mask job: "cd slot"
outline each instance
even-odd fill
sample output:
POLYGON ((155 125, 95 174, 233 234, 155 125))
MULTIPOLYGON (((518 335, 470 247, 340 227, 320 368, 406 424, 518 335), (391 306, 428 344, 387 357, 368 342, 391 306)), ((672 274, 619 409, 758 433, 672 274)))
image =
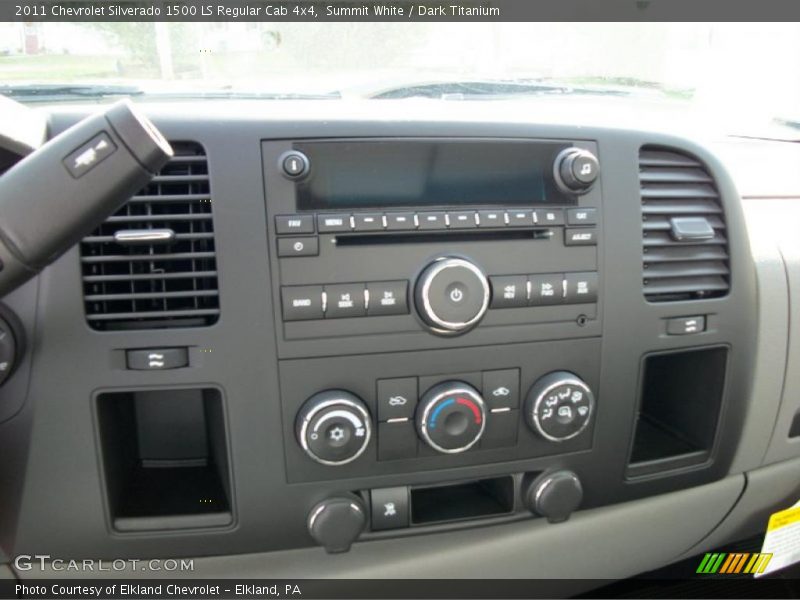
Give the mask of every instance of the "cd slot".
POLYGON ((340 234, 335 237, 337 246, 388 245, 393 244, 413 244, 431 242, 439 242, 443 240, 462 242, 472 242, 506 240, 546 240, 554 237, 554 231, 550 228, 520 228, 511 230, 481 231, 461 231, 449 230, 420 232, 416 231, 390 233, 382 232, 370 234, 340 234))

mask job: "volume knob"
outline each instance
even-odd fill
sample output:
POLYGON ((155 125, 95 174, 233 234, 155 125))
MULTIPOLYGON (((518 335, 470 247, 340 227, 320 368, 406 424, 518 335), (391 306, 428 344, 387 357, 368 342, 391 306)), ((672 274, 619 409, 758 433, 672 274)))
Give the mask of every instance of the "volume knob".
POLYGON ((460 258, 442 257, 427 266, 417 280, 415 291, 415 299, 417 310, 421 318, 436 333, 453 335, 464 332, 477 324, 486 312, 489 304, 490 290, 486 275, 472 262, 460 258))

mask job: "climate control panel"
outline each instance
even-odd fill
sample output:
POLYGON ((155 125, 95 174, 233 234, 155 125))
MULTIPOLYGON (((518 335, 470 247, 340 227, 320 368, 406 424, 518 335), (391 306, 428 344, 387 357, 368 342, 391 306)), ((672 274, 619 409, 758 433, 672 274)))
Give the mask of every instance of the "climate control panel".
POLYGON ((308 398, 297 413, 295 429, 297 442, 311 461, 335 468, 356 461, 365 453, 376 430, 379 461, 440 455, 459 455, 482 450, 516 446, 519 428, 523 426, 540 441, 550 445, 578 437, 590 426, 595 406, 595 397, 589 385, 576 374, 566 371, 553 371, 538 378, 528 389, 523 409, 519 411, 519 369, 508 369, 482 372, 480 387, 459 379, 447 379, 422 388, 418 388, 418 377, 379 381, 377 416, 371 414, 365 402, 354 393, 338 389, 321 391, 308 398), (425 390, 417 397, 417 389, 425 390))

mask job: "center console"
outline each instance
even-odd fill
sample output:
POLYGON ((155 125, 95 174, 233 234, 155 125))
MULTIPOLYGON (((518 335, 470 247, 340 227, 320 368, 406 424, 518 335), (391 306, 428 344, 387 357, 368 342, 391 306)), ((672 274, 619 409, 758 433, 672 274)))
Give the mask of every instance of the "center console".
MULTIPOLYGON (((670 410, 643 405, 641 423, 604 423, 608 430, 621 432, 634 424, 639 442, 628 453, 628 467, 604 464, 594 444, 597 415, 610 413, 617 398, 600 393, 602 350, 614 351, 603 337, 606 269, 602 257, 607 238, 603 222, 617 216, 616 199, 603 198, 597 141, 529 138, 356 138, 265 141, 262 145, 270 239, 287 482, 359 482, 332 495, 330 501, 370 514, 372 531, 466 522, 461 511, 425 518, 426 501, 451 506, 463 485, 486 491, 502 506, 505 519, 531 513, 566 519, 572 509, 620 498, 620 489, 587 486, 574 471, 581 464, 636 474, 643 451, 644 473, 710 462, 723 387, 694 403, 702 408, 679 416, 682 397, 663 398, 670 410), (549 509, 536 508, 541 477, 556 477, 549 509), (509 477, 507 486, 472 478, 468 466, 509 477), (704 440, 675 451, 655 448, 688 438, 704 440), (701 436, 692 430, 693 422, 708 423, 701 436), (419 489, 440 490, 434 502, 419 489), (508 493, 511 502, 497 501, 497 494, 508 493), (392 518, 382 516, 388 501, 392 518), (414 484, 423 473, 424 485, 414 484)), ((681 226, 679 206, 660 215, 665 227, 681 226)), ((721 360, 705 375, 725 379, 725 349, 721 360)), ((331 551, 348 545, 329 545, 309 520, 311 535, 331 551)), ((690 211, 686 227, 704 225, 690 211)), ((691 373, 674 370, 669 377, 691 377, 691 373)), ((492 511, 471 518, 498 518, 492 511)))

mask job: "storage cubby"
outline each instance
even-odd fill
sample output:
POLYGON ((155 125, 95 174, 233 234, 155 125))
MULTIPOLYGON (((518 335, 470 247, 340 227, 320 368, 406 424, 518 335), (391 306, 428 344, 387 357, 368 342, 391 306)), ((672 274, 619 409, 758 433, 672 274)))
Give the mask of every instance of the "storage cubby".
POLYGON ((430 487, 412 488, 410 493, 412 521, 413 525, 421 525, 510 514, 514 508, 514 482, 511 476, 499 477, 430 487))
POLYGON ((222 394, 214 388, 192 389, 165 389, 102 393, 97 398, 98 425, 109 508, 114 528, 120 531, 132 531, 224 526, 232 523, 230 478, 222 394))
POLYGON ((648 355, 643 363, 640 403, 627 474, 631 477, 703 463, 709 459, 713 448, 724 392, 727 357, 727 347, 714 347, 648 355))

